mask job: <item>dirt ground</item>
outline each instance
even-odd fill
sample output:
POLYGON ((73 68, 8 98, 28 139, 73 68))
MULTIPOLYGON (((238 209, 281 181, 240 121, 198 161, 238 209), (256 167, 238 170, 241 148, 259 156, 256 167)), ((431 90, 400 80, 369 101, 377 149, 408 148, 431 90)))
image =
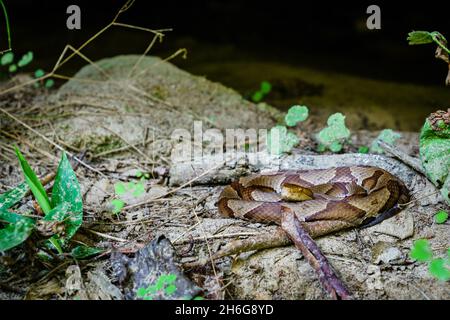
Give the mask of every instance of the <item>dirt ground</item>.
MULTIPOLYGON (((78 262, 67 256, 43 263, 34 255, 36 249, 28 242, 0 255, 0 299, 112 299, 123 298, 121 288, 111 271, 109 252, 116 251, 131 255, 162 234, 172 242, 180 259, 179 266, 204 259, 230 241, 273 232, 278 227, 219 217, 215 203, 223 185, 213 183, 196 185, 192 182, 178 188, 170 184, 171 154, 174 142, 171 137, 175 128, 191 131, 195 121, 201 121, 203 128, 256 128, 270 128, 282 119, 283 114, 265 103, 256 105, 245 100, 236 92, 219 84, 192 75, 156 58, 146 56, 134 70, 138 56, 119 56, 96 62, 103 72, 92 66, 85 67, 72 79, 56 90, 49 91, 28 87, 2 96, 0 106, 16 119, 0 113, 0 193, 22 182, 22 176, 11 146, 17 144, 40 176, 55 171, 60 153, 55 144, 74 154, 85 153, 85 163, 95 170, 80 165, 76 172, 83 193, 84 211, 83 225, 72 241, 109 250, 105 254, 78 262), (144 181, 144 193, 125 198, 127 207, 117 215, 112 213, 111 200, 115 198, 115 184, 119 182, 139 182, 139 172, 151 173, 144 181)), ((357 299, 450 299, 450 287, 448 283, 436 281, 428 272, 426 264, 412 261, 408 254, 414 239, 428 238, 433 251, 445 256, 450 239, 448 223, 440 225, 433 222, 434 212, 446 206, 436 199, 415 205, 379 225, 363 230, 351 230, 318 239, 318 244, 344 282, 357 299)), ((203 296, 209 299, 327 299, 312 269, 296 248, 289 246, 245 253, 224 258, 202 267, 184 270, 188 278, 203 291, 203 296)), ((320 125, 315 114, 297 130, 302 142, 294 154, 314 154, 315 144, 311 137, 320 125)), ((344 153, 355 152, 359 146, 370 144, 378 132, 356 131, 344 153)), ((418 133, 404 132, 398 147, 412 156, 418 156, 418 133)), ((32 200, 29 196, 21 207, 32 210, 32 200)), ((26 76, 19 76, 12 80, 19 84, 27 81, 26 76)), ((3 88, 13 85, 5 82, 3 88)))

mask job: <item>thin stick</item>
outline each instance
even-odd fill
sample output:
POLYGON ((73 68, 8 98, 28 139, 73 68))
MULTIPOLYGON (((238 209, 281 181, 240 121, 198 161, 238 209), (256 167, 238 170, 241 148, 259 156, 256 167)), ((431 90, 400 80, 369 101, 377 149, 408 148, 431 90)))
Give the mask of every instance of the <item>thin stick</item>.
POLYGON ((120 242, 128 242, 128 240, 121 238, 116 237, 106 234, 95 231, 91 229, 83 228, 85 230, 91 233, 101 237, 104 238, 120 242))
MULTIPOLYGON (((184 236, 187 232, 185 232, 185 233, 175 240, 174 239, 173 243, 182 244, 186 243, 186 242, 203 240, 208 239, 208 240, 215 239, 230 238, 234 238, 248 236, 255 236, 260 235, 259 233, 251 232, 241 232, 225 234, 212 235, 208 236, 204 236, 194 237, 190 239, 186 239, 181 241, 179 241, 180 238, 184 236)), ((200 223, 198 221, 196 224, 188 229, 192 229, 200 223)))
POLYGON ((401 161, 415 170, 420 173, 426 176, 426 173, 421 164, 419 159, 412 157, 398 149, 387 143, 383 141, 379 141, 378 143, 381 148, 385 151, 401 161))
POLYGON ((153 199, 148 200, 132 205, 127 206, 123 208, 123 210, 127 210, 142 206, 150 203, 158 199, 163 198, 178 191, 191 184, 202 177, 215 170, 223 166, 227 161, 226 159, 225 161, 223 161, 217 165, 203 172, 203 173, 178 187, 173 189, 170 191, 164 194, 153 199))

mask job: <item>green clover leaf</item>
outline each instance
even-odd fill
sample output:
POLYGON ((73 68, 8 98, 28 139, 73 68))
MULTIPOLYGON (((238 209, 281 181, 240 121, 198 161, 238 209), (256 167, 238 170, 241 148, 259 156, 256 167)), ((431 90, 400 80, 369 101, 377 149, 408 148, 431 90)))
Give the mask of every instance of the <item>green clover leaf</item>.
POLYGON ((292 127, 296 125, 299 122, 305 121, 308 118, 309 112, 308 108, 305 106, 296 105, 291 107, 285 117, 285 121, 287 126, 292 127))
POLYGON ((442 224, 446 222, 448 218, 448 212, 444 211, 445 210, 441 210, 437 212, 434 217, 435 218, 435 222, 439 224, 442 224))
POLYGON ((423 262, 429 261, 432 257, 433 253, 429 244, 428 240, 424 239, 420 239, 415 241, 414 240, 413 246, 410 253, 410 257, 415 260, 423 262))
POLYGON ((432 260, 429 264, 429 272, 436 278, 442 281, 446 281, 450 280, 450 264, 445 259, 441 258, 437 258, 432 260))
POLYGON ((2 56, 0 60, 0 64, 3 66, 5 66, 12 63, 14 59, 14 55, 13 52, 7 52, 2 56))

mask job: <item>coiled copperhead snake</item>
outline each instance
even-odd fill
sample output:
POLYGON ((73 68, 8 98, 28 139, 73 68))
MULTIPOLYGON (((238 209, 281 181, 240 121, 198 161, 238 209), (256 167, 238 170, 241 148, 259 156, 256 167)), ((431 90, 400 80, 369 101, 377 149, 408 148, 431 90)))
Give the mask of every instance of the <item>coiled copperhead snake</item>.
POLYGON ((409 192, 403 182, 383 169, 366 166, 349 166, 326 169, 315 169, 311 170, 278 172, 271 174, 257 174, 241 178, 225 188, 219 197, 218 206, 219 211, 222 215, 260 222, 281 224, 282 212, 288 210, 293 212, 295 216, 305 227, 313 238, 351 227, 364 226, 371 226, 398 213, 401 209, 401 205, 409 201, 409 192))
POLYGON ((349 166, 326 169, 315 169, 311 170, 278 172, 270 174, 259 174, 243 177, 224 188, 217 203, 219 211, 223 216, 234 217, 258 222, 279 224, 287 235, 302 252, 319 275, 319 280, 332 297, 346 299, 352 296, 333 271, 326 259, 311 239, 344 229, 361 226, 371 226, 391 217, 400 211, 402 206, 408 202, 410 198, 409 192, 403 182, 383 169, 367 166, 349 166))

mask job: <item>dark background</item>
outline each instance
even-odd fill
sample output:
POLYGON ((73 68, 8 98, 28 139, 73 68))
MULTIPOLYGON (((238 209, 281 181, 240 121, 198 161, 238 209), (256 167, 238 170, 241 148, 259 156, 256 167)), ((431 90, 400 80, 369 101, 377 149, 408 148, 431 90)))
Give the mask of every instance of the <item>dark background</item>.
MULTIPOLYGON (((445 64, 434 59, 434 45, 409 47, 406 41, 407 33, 412 30, 437 30, 450 37, 450 20, 445 1, 424 1, 420 2, 402 1, 353 2, 343 1, 326 2, 320 1, 254 1, 232 0, 225 1, 211 0, 171 1, 136 0, 135 5, 121 17, 119 21, 151 28, 174 28, 164 42, 151 53, 163 55, 173 51, 182 39, 190 39, 181 43, 188 44, 190 59, 213 57, 221 52, 202 52, 202 45, 215 46, 229 45, 241 52, 246 52, 248 58, 268 59, 363 76, 377 79, 426 84, 442 85, 447 71, 445 64), (381 8, 382 30, 367 30, 364 25, 367 18, 366 9, 369 4, 378 4, 381 8), (189 43, 197 44, 189 48, 189 43)), ((4 0, 10 17, 14 51, 19 55, 29 50, 34 51, 37 63, 45 69, 50 69, 67 42, 78 46, 110 21, 124 1, 36 0, 4 0), (82 13, 81 30, 70 31, 66 27, 66 7, 71 4, 79 4, 82 13)), ((131 32, 115 27, 84 52, 93 59, 125 53, 141 53, 149 41, 149 35, 142 32, 131 32)), ((79 60, 68 65, 64 71, 69 75, 86 63, 79 60)), ((230 61, 236 53, 234 49, 229 55, 222 53, 230 61)), ((5 43, 2 23, 0 43, 5 43)), ((182 62, 174 61, 180 65, 189 64, 189 60, 182 62)))

